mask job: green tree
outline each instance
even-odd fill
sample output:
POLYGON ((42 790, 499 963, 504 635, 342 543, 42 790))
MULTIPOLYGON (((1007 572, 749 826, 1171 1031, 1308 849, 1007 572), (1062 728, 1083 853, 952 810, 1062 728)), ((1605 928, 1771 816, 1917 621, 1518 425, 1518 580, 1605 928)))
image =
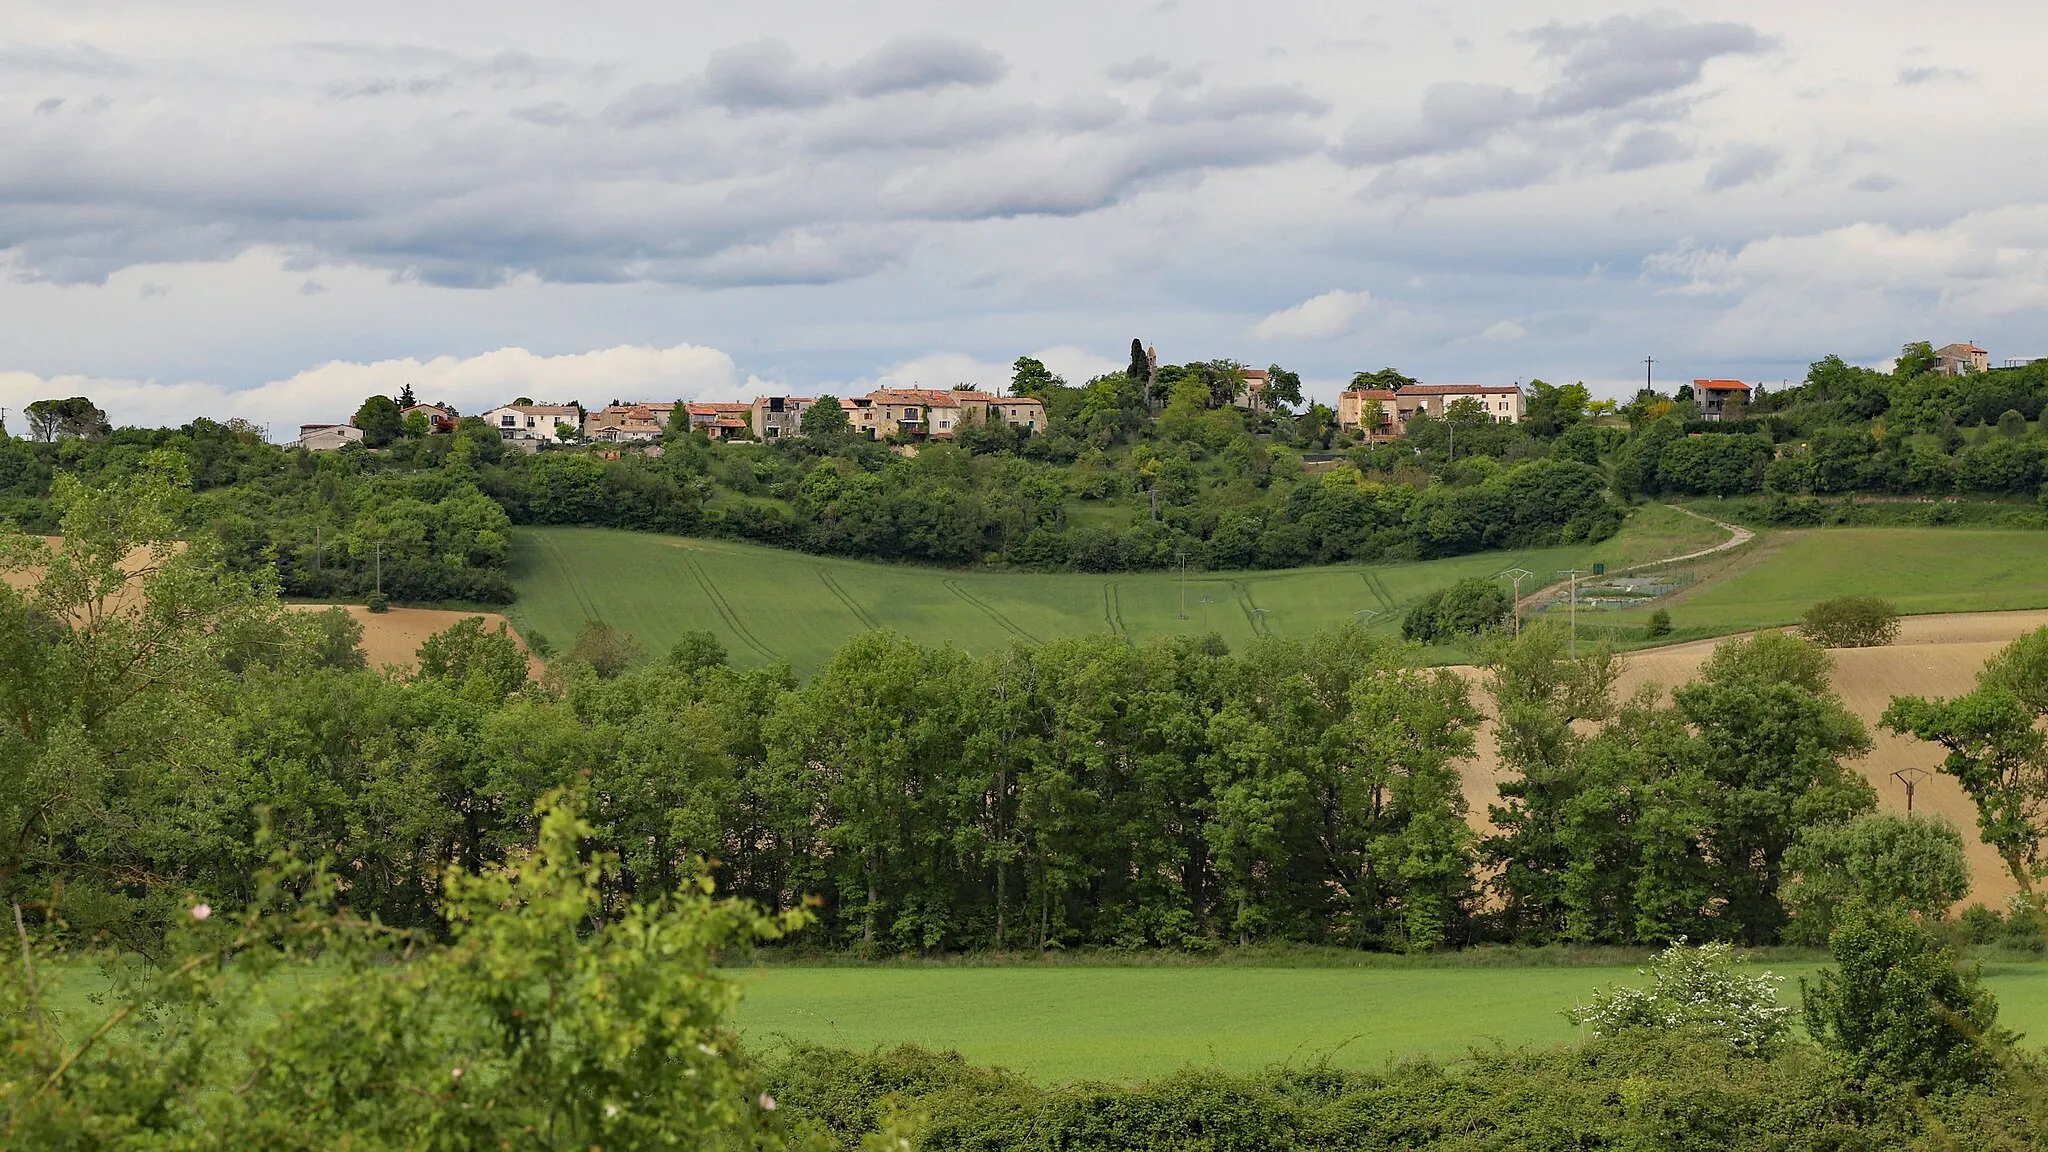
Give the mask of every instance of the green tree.
POLYGON ((1803 617, 1801 631, 1806 638, 1824 648, 1884 646, 1896 639, 1899 626, 1897 608, 1881 598, 1864 596, 1845 596, 1819 602, 1810 607, 1803 617))
POLYGON ((1504 624, 1512 611, 1512 596, 1495 581, 1474 577, 1464 579, 1423 599, 1404 616, 1402 626, 1403 638, 1426 643, 1452 643, 1504 624))
POLYGON ((1010 394, 1014 396, 1033 396, 1043 399, 1055 389, 1065 386, 1065 381, 1051 371, 1038 359, 1021 355, 1014 363, 1010 394))
POLYGON ((1744 1056, 1771 1056, 1790 1034, 1792 1007, 1778 1003, 1777 990, 1783 980, 1769 973, 1749 974, 1744 960, 1724 941, 1691 948, 1680 941, 1651 958, 1651 987, 1612 986, 1596 994, 1591 1004, 1566 1011, 1566 1017, 1576 1024, 1588 1027, 1595 1036, 1614 1036, 1632 1032, 1665 1032, 1722 1043, 1744 1056))
POLYGON ((1786 879, 1782 896, 1793 917, 1789 935, 1798 943, 1824 944, 1833 930, 1839 909, 1851 902, 1874 908, 1901 908, 1929 923, 1939 922, 1968 891, 1970 879, 1961 833, 1943 818, 1873 812, 1850 822, 1818 824, 1802 829, 1785 859, 1786 879))
POLYGON ((1385 367, 1374 372, 1357 371, 1353 374, 1350 384, 1350 390, 1390 390, 1398 392, 1401 388, 1416 384, 1417 380, 1402 373, 1392 367, 1385 367))
POLYGON ((636 639, 628 632, 616 628, 601 620, 585 620, 567 656, 568 661, 590 668, 600 679, 613 680, 639 661, 643 653, 636 639))
POLYGON ((1591 401, 1590 393, 1583 382, 1560 386, 1553 385, 1539 379, 1529 381, 1525 422, 1531 434, 1541 438, 1553 437, 1584 420, 1591 401))
POLYGON ((1977 971, 1959 969, 1955 955, 1901 909, 1847 905, 1827 943, 1837 969, 1822 971, 1813 983, 1802 980, 1805 1026, 1819 1044, 1842 1059, 1850 1074, 1859 1078, 1944 1089, 1986 1080, 1996 1069, 1994 1051, 2017 1038, 1996 1026, 1997 1003, 1980 985, 1977 971))
POLYGON ((28 404, 23 412, 32 440, 47 443, 70 439, 103 440, 111 430, 104 412, 85 397, 73 397, 66 399, 41 399, 28 404))
POLYGON ((1693 753, 1708 785, 1704 833, 1714 865, 1714 882, 1722 899, 1724 931, 1748 944, 1774 941, 1787 918, 1778 897, 1785 854, 1805 825, 1850 819, 1876 806, 1872 786, 1840 762, 1868 751, 1871 742, 1862 724, 1842 703, 1827 682, 1831 665, 1824 649, 1777 631, 1719 645, 1696 679, 1672 693, 1678 712, 1697 734, 1693 753))
POLYGON ((363 443, 370 448, 387 447, 403 433, 403 423, 399 405, 387 396, 376 395, 365 399, 350 422, 364 433, 363 443))
POLYGON ((684 673, 695 674, 711 668, 726 666, 729 656, 728 650, 715 634, 707 630, 687 630, 671 647, 665 659, 668 666, 684 673))
POLYGON ((1893 698, 1879 721, 1888 730, 1938 744, 1949 750, 1940 770, 1958 781, 1977 807, 1979 836, 1997 850, 2022 892, 2030 893, 2043 861, 2043 841, 2048 832, 2048 740, 2038 722, 2048 714, 2048 627, 2018 638, 1986 663, 1972 692, 1945 701, 1911 696, 1893 698))
POLYGON ((828 445, 847 435, 850 425, 846 412, 836 396, 822 395, 803 411, 800 421, 801 433, 808 439, 819 441, 828 445))
POLYGON ((1894 364, 1893 377, 1900 380, 1909 380, 1932 372, 1938 364, 1938 358, 1930 342, 1918 341, 1904 344, 1894 364))
POLYGON ((502 621, 495 631, 486 631, 484 617, 473 615, 426 639, 417 652, 420 678, 442 680, 493 705, 524 686, 528 680, 528 658, 502 621))
POLYGON ((1289 410, 1305 403, 1301 379, 1298 374, 1275 364, 1269 366, 1267 384, 1264 392, 1265 402, 1269 405, 1282 410, 1289 410))

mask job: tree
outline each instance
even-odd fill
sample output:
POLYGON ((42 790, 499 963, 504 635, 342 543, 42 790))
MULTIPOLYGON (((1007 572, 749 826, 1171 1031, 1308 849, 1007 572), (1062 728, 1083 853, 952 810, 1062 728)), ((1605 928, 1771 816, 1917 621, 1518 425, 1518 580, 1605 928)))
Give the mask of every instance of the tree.
POLYGON ((558 422, 555 426, 555 436, 559 442, 566 444, 576 439, 579 435, 578 428, 573 424, 558 422))
POLYGON ((1610 986, 1595 995, 1592 1004, 1566 1011, 1567 1018, 1598 1036, 1613 1036, 1635 1031, 1666 1032, 1721 1042, 1743 1056, 1770 1056, 1780 1048, 1790 1032, 1793 1008, 1779 1003, 1776 991, 1784 981, 1768 972, 1754 975, 1744 971, 1746 964, 1725 941, 1692 947, 1680 940, 1651 959, 1651 987, 1610 986))
POLYGON ((729 656, 728 650, 715 634, 707 630, 687 630, 671 647, 665 659, 667 666, 688 674, 696 674, 712 668, 726 666, 729 656))
POLYGON ((1848 823, 1817 824, 1802 830, 1785 860, 1787 877, 1782 896, 1793 917, 1789 935, 1799 943, 1824 944, 1833 930, 1840 909, 1853 902, 1872 908, 1898 908, 1912 913, 1928 924, 1941 921, 1951 906, 1968 894, 1970 877, 1961 833, 1943 818, 1873 812, 1848 823))
POLYGON ((1512 609, 1512 596, 1495 581, 1474 577, 1464 579, 1423 599, 1404 616, 1402 630, 1403 638, 1429 643, 1451 643, 1504 624, 1512 609))
POLYGON ((399 405, 388 396, 374 395, 364 401, 350 422, 364 433, 364 444, 371 448, 386 447, 401 435, 403 428, 399 405))
POLYGON ((1014 396, 1034 396, 1042 399, 1050 394, 1054 388, 1065 387, 1065 381, 1051 371, 1038 359, 1021 355, 1013 364, 1013 375, 1010 392, 1014 396))
POLYGON ((99 440, 105 438, 110 430, 105 414, 86 397, 74 397, 62 400, 52 399, 36 400, 23 409, 32 440, 45 443, 71 439, 99 440))
POLYGON ((1142 390, 1149 391, 1154 373, 1150 356, 1140 339, 1132 338, 1130 350, 1130 360, 1126 371, 1129 379, 1139 385, 1142 390))
POLYGON ((400 396, 397 401, 401 409, 409 409, 417 404, 415 393, 411 383, 407 382, 403 385, 400 396))
POLYGON ((1977 970, 1959 970, 1954 953, 1899 908, 1873 908, 1851 903, 1827 941, 1836 969, 1822 971, 1814 982, 1801 981, 1806 1027, 1822 1047, 1840 1057, 1853 1077, 1944 1089, 1986 1080, 1998 1066, 1993 1051, 2017 1038, 1996 1025, 1997 1003, 1980 985, 1977 970))
POLYGON ((502 621, 495 631, 486 631, 483 616, 469 617, 426 639, 417 652, 419 678, 445 681, 468 694, 495 705, 528 682, 528 659, 502 621))
POLYGON ((835 396, 821 394, 802 414, 800 420, 801 431, 806 438, 829 444, 846 435, 849 431, 850 423, 845 410, 835 396))
POLYGON ((2048 713, 2048 627, 2016 639, 1985 665, 1972 692, 1946 701, 1912 696, 1893 698, 1879 721, 1888 730, 1942 745, 1949 750, 1940 771, 1955 778, 1977 806, 1979 836, 1997 850, 2023 893, 2030 893, 2043 859, 2043 841, 2048 832, 2048 742, 2037 722, 2048 713))
POLYGON ((1645 631, 1646 638, 1653 639, 1664 637, 1670 634, 1673 626, 1670 614, 1667 609, 1660 608, 1653 611, 1646 622, 1645 631))
POLYGON ((1803 616, 1801 632, 1809 640, 1826 648, 1840 648, 1882 646, 1893 643, 1899 628, 1899 613, 1891 603, 1880 598, 1865 596, 1845 596, 1815 603, 1803 616))
POLYGON ((586 620, 568 654, 568 661, 589 667, 602 679, 614 679, 640 660, 643 652, 633 635, 599 620, 586 620))
POLYGON ((2026 417, 2019 411, 2009 408, 1998 417, 1997 426, 2000 435, 2009 440, 2018 440, 2024 438, 2028 431, 2028 423, 2026 417))
POLYGON ((1894 362, 1893 377, 1899 380, 1908 380, 1932 372, 1938 364, 1939 359, 1930 342, 1918 341, 1905 344, 1894 362))
POLYGON ((402 433, 405 438, 415 441, 422 440, 430 434, 431 427, 427 416, 422 412, 413 412, 403 416, 402 433))
POLYGON ((1585 419, 1591 401, 1590 394, 1583 382, 1560 386, 1550 384, 1539 379, 1532 379, 1528 385, 1529 393, 1525 422, 1531 434, 1540 438, 1553 437, 1585 419))
POLYGON ((1267 404, 1286 410, 1302 405, 1305 401, 1300 375, 1275 364, 1269 366, 1267 383, 1263 395, 1267 404))
POLYGON ((1353 374, 1350 385, 1350 390, 1389 390, 1398 392, 1401 388, 1416 384, 1418 380, 1401 373, 1392 367, 1385 367, 1375 372, 1358 371, 1353 374))

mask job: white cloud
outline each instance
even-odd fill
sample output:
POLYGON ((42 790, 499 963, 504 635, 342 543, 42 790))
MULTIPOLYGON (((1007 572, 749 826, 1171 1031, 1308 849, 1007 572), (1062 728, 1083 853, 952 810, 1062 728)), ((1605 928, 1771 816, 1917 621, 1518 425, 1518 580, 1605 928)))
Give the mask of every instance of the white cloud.
POLYGON ((1491 324, 1477 335, 1476 339, 1483 342, 1510 342, 1520 340, 1526 336, 1526 330, 1521 324, 1511 321, 1503 320, 1491 324))
POLYGON ((849 394, 880 388, 950 389, 957 384, 973 384, 987 391, 1006 392, 1012 369, 1008 364, 979 360, 969 354, 939 351, 930 353, 890 366, 872 377, 855 382, 849 394))
POLYGON ((1376 305, 1370 292, 1334 289, 1286 309, 1270 313, 1255 326, 1253 335, 1262 340, 1291 339, 1326 340, 1346 335, 1354 331, 1376 305))
POLYGON ((1062 345, 1043 349, 1031 354, 1045 364, 1051 371, 1065 379, 1070 385, 1079 386, 1094 377, 1124 370, 1129 366, 1128 357, 1114 358, 1071 345, 1062 345))
POLYGON ((72 376, 46 378, 24 372, 0 372, 0 404, 15 411, 40 398, 86 395, 95 401, 117 425, 176 426, 201 416, 222 420, 238 417, 270 425, 273 439, 291 439, 298 424, 347 421, 363 398, 375 394, 397 396, 408 382, 422 401, 444 401, 471 415, 521 396, 599 406, 611 400, 739 399, 773 386, 754 379, 740 380, 731 357, 718 349, 682 344, 666 348, 623 346, 576 354, 545 356, 520 348, 505 348, 472 357, 399 358, 366 363, 330 361, 285 378, 238 391, 201 381, 177 382, 72 376))

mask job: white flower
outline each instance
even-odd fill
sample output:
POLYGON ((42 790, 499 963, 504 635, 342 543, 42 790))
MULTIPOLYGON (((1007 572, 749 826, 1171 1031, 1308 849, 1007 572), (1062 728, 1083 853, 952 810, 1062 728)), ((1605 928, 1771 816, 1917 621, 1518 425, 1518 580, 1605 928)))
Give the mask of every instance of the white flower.
POLYGON ((607 1118, 615 1118, 618 1114, 619 1110, 616 1104, 606 1104, 604 1111, 607 1118))
POLYGON ((454 1067, 451 1071, 451 1077, 459 1080, 463 1074, 463 1069, 460 1067, 454 1067))
POLYGON ((769 1094, 765 1092, 760 1095, 758 1102, 761 1109, 765 1111, 773 1111, 777 1106, 775 1099, 769 1094))
POLYGON ((212 911, 209 904, 201 902, 191 907, 190 914, 194 920, 203 922, 210 918, 212 911))

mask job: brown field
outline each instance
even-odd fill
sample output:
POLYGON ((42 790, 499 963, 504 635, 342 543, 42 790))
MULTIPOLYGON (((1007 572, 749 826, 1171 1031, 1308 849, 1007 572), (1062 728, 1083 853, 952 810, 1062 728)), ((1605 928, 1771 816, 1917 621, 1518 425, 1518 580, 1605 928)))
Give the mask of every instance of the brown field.
MULTIPOLYGON (((1984 662, 2012 639, 2048 624, 2048 611, 2024 611, 1903 617, 1898 642, 1888 647, 1833 650, 1835 690, 1872 731, 1873 751, 1853 765, 1874 785, 1884 809, 1905 811, 1905 786, 1891 774, 1909 767, 1934 772, 1944 756, 1940 747, 1879 730, 1876 720, 1894 695, 1946 697, 1968 692, 1984 662)), ((1976 837, 1976 808, 1953 779, 1938 775, 1916 785, 1914 811, 1944 814, 1964 832, 1973 882, 1970 899, 1998 908, 2017 888, 1998 855, 1976 837)), ((1617 693, 1625 697, 1646 684, 1669 688, 1690 679, 1722 640, 1695 642, 1625 655, 1617 693)), ((1480 734, 1477 754, 1464 768, 1465 790, 1477 824, 1487 825, 1486 806, 1499 800, 1496 787, 1502 776, 1490 727, 1480 734)), ((1480 669, 1460 668, 1475 683, 1484 678, 1480 669)), ((1488 701, 1483 691, 1475 694, 1483 706, 1488 701)))
MULTIPOLYGON (((510 626, 502 613, 392 607, 384 614, 372 614, 362 605, 345 605, 347 610, 364 628, 362 647, 371 668, 381 668, 388 665, 409 671, 416 666, 418 649, 427 637, 470 617, 483 617, 487 631, 510 626)), ((544 666, 539 658, 528 653, 529 674, 537 679, 544 673, 544 666)), ((319 604, 289 604, 295 610, 320 611, 330 606, 319 604)), ((514 629, 510 634, 524 646, 514 629)))

